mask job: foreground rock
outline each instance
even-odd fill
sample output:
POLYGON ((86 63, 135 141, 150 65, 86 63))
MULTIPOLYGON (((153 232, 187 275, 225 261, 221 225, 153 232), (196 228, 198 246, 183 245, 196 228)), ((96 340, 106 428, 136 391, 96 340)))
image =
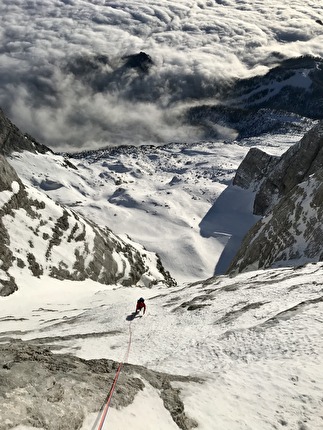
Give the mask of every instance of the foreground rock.
MULTIPOLYGON (((118 364, 110 360, 105 359, 88 361, 66 355, 52 354, 49 349, 22 342, 12 342, 5 344, 0 344, 0 377, 1 381, 0 390, 0 430, 8 430, 19 425, 31 426, 48 430, 72 430, 80 429, 86 416, 91 413, 98 413, 105 403, 107 395, 114 379, 118 364)), ((117 387, 112 398, 111 407, 120 409, 127 406, 133 402, 138 392, 144 389, 147 384, 155 388, 179 429, 188 430, 196 427, 196 423, 186 416, 179 390, 172 387, 172 381, 187 382, 193 380, 188 377, 173 376, 151 371, 139 366, 133 366, 125 364, 119 377, 117 387)))

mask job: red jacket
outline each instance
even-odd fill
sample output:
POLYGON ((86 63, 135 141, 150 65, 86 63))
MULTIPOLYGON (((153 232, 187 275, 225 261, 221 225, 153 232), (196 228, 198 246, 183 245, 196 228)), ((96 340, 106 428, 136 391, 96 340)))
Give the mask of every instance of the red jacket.
POLYGON ((141 310, 143 307, 144 311, 143 313, 145 314, 146 308, 146 306, 144 302, 142 302, 138 301, 136 307, 136 312, 141 310))

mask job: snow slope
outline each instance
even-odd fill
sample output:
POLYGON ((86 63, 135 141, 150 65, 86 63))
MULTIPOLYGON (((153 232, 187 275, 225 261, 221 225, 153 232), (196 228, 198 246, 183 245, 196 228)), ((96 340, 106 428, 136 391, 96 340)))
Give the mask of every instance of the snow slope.
MULTIPOLYGON (((23 287, 13 295, 1 299, 1 341, 17 338, 48 346, 58 352, 69 352, 83 358, 110 358, 121 362, 129 344, 129 328, 133 334, 128 362, 179 375, 198 376, 203 383, 176 382, 188 416, 197 421, 200 429, 268 429, 276 428, 317 430, 322 428, 323 350, 323 295, 322 284, 323 264, 314 264, 303 267, 252 272, 234 277, 221 277, 169 289, 161 286, 150 289, 103 286, 90 282, 62 282, 44 277, 40 279, 16 276, 23 287), (147 305, 147 312, 143 317, 131 318, 138 295, 144 295, 147 305)), ((105 427, 120 430, 127 428, 151 430, 158 428, 166 430, 177 428, 163 407, 155 389, 146 384, 145 388, 127 408, 119 410, 110 407, 105 427)), ((84 421, 83 430, 90 430, 98 415, 93 413, 84 421)))

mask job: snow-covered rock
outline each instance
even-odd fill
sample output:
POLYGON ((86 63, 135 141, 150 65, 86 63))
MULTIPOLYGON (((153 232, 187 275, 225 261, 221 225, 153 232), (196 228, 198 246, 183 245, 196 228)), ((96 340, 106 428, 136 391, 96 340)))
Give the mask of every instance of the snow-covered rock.
POLYGON ((272 267, 277 265, 284 266, 302 264, 306 262, 315 262, 323 260, 323 252, 322 248, 323 236, 322 220, 323 216, 323 168, 320 171, 312 175, 305 181, 293 188, 291 192, 281 198, 270 213, 259 221, 248 233, 244 240, 238 253, 230 264, 229 271, 241 271, 272 267))
MULTIPOLYGON (((247 234, 238 253, 230 264, 229 271, 240 271, 271 267, 275 265, 285 265, 300 264, 300 262, 319 261, 323 260, 322 244, 323 236, 322 220, 323 212, 323 122, 320 122, 303 137, 300 142, 290 148, 279 158, 266 157, 261 152, 256 150, 250 151, 249 155, 237 172, 236 183, 247 188, 257 189, 257 179, 258 181, 258 191, 255 196, 254 209, 255 214, 265 215, 247 234), (267 160, 267 166, 262 169, 252 168, 251 158, 255 164, 260 153, 260 160, 267 160)), ((264 165, 261 161, 260 166, 264 165)))
POLYGON ((305 135, 299 142, 288 149, 277 161, 275 166, 271 165, 269 170, 264 172, 265 177, 255 198, 254 209, 254 213, 260 215, 266 214, 272 209, 274 204, 282 197, 288 193, 298 184, 320 169, 323 164, 323 122, 320 122, 309 131, 305 135))
POLYGON ((125 285, 137 285, 149 286, 160 281, 172 284, 173 280, 163 267, 158 256, 145 250, 142 246, 135 244, 127 237, 120 238, 107 228, 102 228, 73 211, 57 204, 43 193, 30 186, 24 186, 13 169, 4 157, 0 155, 0 200, 1 262, 0 295, 8 295, 17 289, 14 278, 11 274, 13 268, 30 271, 33 275, 38 277, 45 274, 61 279, 84 280, 88 278, 106 284, 119 282, 125 285))

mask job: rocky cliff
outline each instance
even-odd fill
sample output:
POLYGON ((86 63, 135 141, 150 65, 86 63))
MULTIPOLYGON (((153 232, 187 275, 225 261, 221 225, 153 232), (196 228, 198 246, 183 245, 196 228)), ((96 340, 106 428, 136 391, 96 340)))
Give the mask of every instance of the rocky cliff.
POLYGON ((7 155, 14 151, 18 151, 27 150, 32 152, 36 152, 43 153, 49 151, 53 152, 47 147, 39 143, 28 134, 24 134, 5 116, 4 112, 0 108, 0 154, 7 155))
MULTIPOLYGON (((0 377, 1 381, 0 392, 0 430, 6 430, 19 426, 37 427, 48 430, 76 430, 81 428, 86 417, 92 412, 98 415, 92 428, 97 428, 100 416, 118 367, 119 364, 107 359, 95 360, 83 360, 73 356, 51 353, 49 349, 33 344, 16 341, 5 344, 0 344, 0 377)), ((180 390, 172 386, 172 382, 181 381, 181 382, 198 381, 194 378, 177 376, 151 371, 143 367, 125 364, 119 378, 118 387, 112 399, 111 406, 119 409, 127 406, 133 402, 137 393, 144 390, 147 386, 152 387, 160 397, 165 407, 180 430, 189 430, 196 427, 196 423, 185 414, 183 403, 179 395, 180 390)))
POLYGON ((323 233, 322 223, 323 211, 323 122, 320 122, 303 137, 300 142, 293 146, 280 157, 271 157, 258 150, 251 150, 239 168, 234 181, 235 185, 255 191, 254 213, 264 217, 249 231, 243 242, 240 249, 230 265, 228 272, 237 272, 280 265, 297 264, 301 262, 318 261, 323 261, 323 251, 322 247, 323 233))
POLYGON ((0 295, 8 295, 15 291, 17 287, 13 273, 20 272, 26 270, 38 277, 46 274, 59 279, 84 280, 88 278, 106 284, 111 284, 119 282, 124 285, 143 285, 148 286, 159 281, 163 281, 172 284, 173 280, 163 267, 158 257, 139 246, 134 247, 130 239, 122 240, 111 232, 108 228, 103 229, 71 210, 58 205, 45 195, 31 187, 25 187, 4 156, 0 156, 0 244, 1 260, 0 295))
POLYGON ((311 175, 317 172, 323 165, 323 122, 320 122, 309 131, 297 144, 293 146, 278 159, 276 161, 275 165, 271 164, 267 175, 265 170, 264 179, 260 186, 255 198, 254 209, 254 213, 258 215, 263 215, 268 213, 272 209, 275 202, 286 195, 298 184, 305 180, 311 175))

